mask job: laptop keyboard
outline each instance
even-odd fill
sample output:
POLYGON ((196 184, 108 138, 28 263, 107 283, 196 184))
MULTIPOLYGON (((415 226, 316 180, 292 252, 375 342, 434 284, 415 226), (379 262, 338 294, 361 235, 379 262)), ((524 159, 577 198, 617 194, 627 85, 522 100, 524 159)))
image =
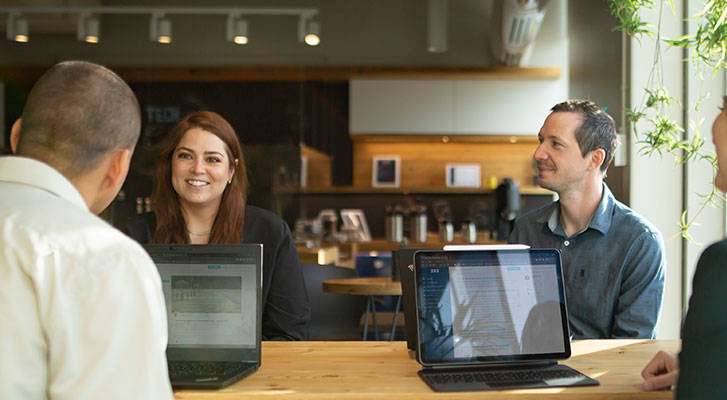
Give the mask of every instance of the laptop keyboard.
POLYGON ((430 381, 435 384, 482 382, 492 385, 503 384, 534 382, 539 382, 551 379, 568 378, 575 378, 583 376, 578 372, 569 368, 559 368, 554 368, 492 371, 482 372, 484 371, 446 372, 429 373, 422 377, 430 381))
POLYGON ((203 362, 181 361, 169 361, 168 366, 170 379, 185 379, 199 377, 228 377, 236 374, 247 366, 238 362, 203 362))

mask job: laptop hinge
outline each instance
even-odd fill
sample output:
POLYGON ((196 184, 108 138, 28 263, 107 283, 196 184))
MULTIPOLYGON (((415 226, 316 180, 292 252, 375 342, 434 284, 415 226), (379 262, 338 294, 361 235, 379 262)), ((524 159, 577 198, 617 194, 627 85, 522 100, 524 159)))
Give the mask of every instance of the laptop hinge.
POLYGON ((495 367, 493 368, 502 367, 510 368, 515 367, 528 367, 539 368, 557 364, 557 360, 540 360, 536 361, 517 361, 495 362, 485 362, 473 364, 453 365, 424 366, 423 369, 426 370, 458 369, 476 368, 487 367, 485 368, 495 367))

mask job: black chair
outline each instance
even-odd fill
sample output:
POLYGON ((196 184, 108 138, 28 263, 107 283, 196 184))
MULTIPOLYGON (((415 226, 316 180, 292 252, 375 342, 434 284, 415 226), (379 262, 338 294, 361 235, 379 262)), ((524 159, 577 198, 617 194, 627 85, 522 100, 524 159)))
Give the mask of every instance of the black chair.
POLYGON ((362 335, 360 325, 360 319, 365 309, 366 300, 365 296, 326 293, 322 291, 322 281, 332 279, 354 278, 359 276, 356 271, 348 268, 330 265, 308 264, 302 264, 305 283, 311 306, 311 320, 309 330, 309 340, 362 340, 362 335))

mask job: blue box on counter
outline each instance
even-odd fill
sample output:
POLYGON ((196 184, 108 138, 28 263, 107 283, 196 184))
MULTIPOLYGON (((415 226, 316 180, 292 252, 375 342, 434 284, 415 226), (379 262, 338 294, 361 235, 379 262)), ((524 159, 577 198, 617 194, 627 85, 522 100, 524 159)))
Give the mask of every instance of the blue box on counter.
MULTIPOLYGON (((358 253, 355 258, 355 267, 360 277, 392 277, 392 260, 391 253, 358 253)), ((395 296, 376 296, 376 311, 394 311, 396 300, 395 296)))

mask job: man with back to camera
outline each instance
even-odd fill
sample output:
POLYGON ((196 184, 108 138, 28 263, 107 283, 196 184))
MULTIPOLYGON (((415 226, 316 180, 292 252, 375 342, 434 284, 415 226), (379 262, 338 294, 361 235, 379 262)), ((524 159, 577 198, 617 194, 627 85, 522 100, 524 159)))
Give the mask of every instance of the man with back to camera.
POLYGON ((118 192, 127 174, 132 153, 140 133, 141 117, 138 103, 132 91, 116 74, 101 66, 86 62, 70 61, 55 65, 38 80, 29 94, 22 116, 11 128, 10 144, 15 156, 0 157, 0 358, 0 399, 98 399, 103 398, 172 399, 167 372, 165 353, 167 338, 166 313, 159 275, 152 261, 138 244, 95 215, 105 209, 118 192))
POLYGON ((570 100, 553 106, 538 135, 540 144, 534 153, 540 186, 554 191, 559 195, 559 200, 523 215, 517 220, 509 239, 509 243, 522 243, 537 248, 555 248, 561 251, 571 332, 575 339, 600 338, 653 338, 661 307, 664 281, 664 253, 662 236, 653 225, 614 198, 608 187, 603 181, 617 145, 615 124, 612 118, 594 102, 583 100, 570 100))

